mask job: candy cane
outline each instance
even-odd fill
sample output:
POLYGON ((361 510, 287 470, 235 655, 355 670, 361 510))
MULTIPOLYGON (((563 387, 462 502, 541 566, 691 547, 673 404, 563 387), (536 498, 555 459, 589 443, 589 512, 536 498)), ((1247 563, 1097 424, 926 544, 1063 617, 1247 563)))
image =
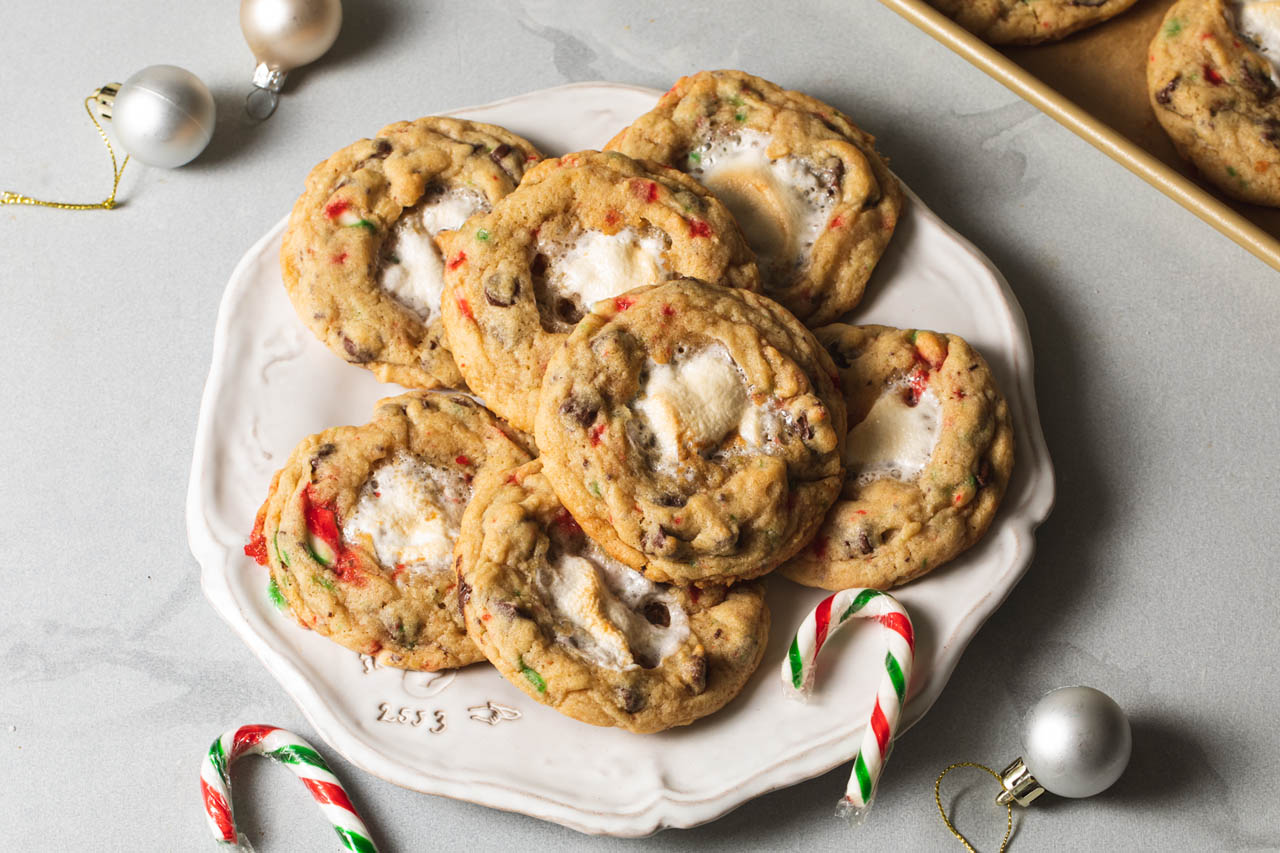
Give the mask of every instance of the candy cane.
POLYGON ((914 634, 910 618, 900 603, 888 594, 870 588, 854 588, 838 592, 824 599, 802 622, 782 666, 782 679, 789 695, 804 699, 812 688, 818 654, 830 635, 855 617, 874 619, 884 626, 888 647, 872 713, 864 734, 845 795, 837 806, 837 815, 859 824, 871 806, 879 776, 888 757, 892 739, 897 728, 910 679, 914 655, 914 634))
POLYGON ((345 849, 360 853, 376 853, 376 848, 365 825, 349 799, 343 786, 332 773, 324 760, 308 742, 297 735, 277 727, 262 725, 248 725, 225 733, 213 742, 201 767, 201 790, 210 829, 216 841, 240 850, 252 851, 247 838, 239 835, 232 817, 229 774, 230 766, 243 755, 259 754, 289 767, 302 781, 333 826, 345 849))

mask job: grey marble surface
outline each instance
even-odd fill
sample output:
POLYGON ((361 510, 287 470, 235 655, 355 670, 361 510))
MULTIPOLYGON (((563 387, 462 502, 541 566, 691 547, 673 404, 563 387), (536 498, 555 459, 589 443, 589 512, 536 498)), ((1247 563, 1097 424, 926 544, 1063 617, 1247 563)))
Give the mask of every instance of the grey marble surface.
MULTIPOLYGON (((385 851, 547 849, 957 849, 933 807, 932 780, 951 761, 978 760, 999 766, 1017 754, 1020 717, 1045 689, 1088 682, 1114 695, 1133 717, 1135 744, 1131 768, 1111 792, 1088 801, 1050 800, 1019 816, 1012 849, 1277 849, 1280 815, 1270 794, 1280 775, 1275 611, 1280 575, 1270 563, 1280 516, 1277 363, 1280 276, 872 0, 810 0, 804 3, 351 2, 334 52, 293 77, 278 115, 257 128, 241 124, 237 112, 253 62, 239 34, 234 3, 59 2, 7 5, 0 28, 0 189, 94 201, 107 191, 107 160, 78 103, 98 85, 159 61, 185 65, 213 87, 222 112, 211 150, 178 172, 129 166, 118 211, 82 213, 0 207, 0 314, 7 357, 0 361, 0 515, 6 540, 0 560, 0 846, 15 850, 209 850, 196 781, 200 755, 216 734, 237 723, 267 721, 313 736, 297 708, 203 600, 184 532, 184 490, 220 291, 238 257, 293 203, 308 168, 331 151, 392 121, 571 81, 608 80, 664 87, 683 71, 737 66, 832 101, 877 135, 898 172, 941 216, 985 251, 1009 279, 1028 317, 1037 354, 1037 395, 1059 482, 1057 509, 1038 533, 1038 554, 1025 579, 976 637, 934 709, 898 744, 869 823, 854 832, 830 815, 847 769, 762 797, 711 825, 632 842, 592 838, 521 816, 412 793, 363 774, 328 751, 385 851)), ((334 849, 332 833, 284 769, 246 761, 234 780, 239 817, 261 851, 334 849)), ((985 850, 1000 836, 1003 819, 979 774, 950 782, 959 822, 985 850)))

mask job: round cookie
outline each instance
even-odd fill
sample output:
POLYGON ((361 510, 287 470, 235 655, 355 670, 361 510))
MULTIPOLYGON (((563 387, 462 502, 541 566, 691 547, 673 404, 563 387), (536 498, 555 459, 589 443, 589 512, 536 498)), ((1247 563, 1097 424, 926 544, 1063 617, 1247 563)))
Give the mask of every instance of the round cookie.
POLYGON ((363 139, 335 153, 312 170, 290 216, 280 255, 284 285, 302 322, 336 355, 370 370, 379 380, 415 388, 462 387, 462 380, 445 343, 440 315, 443 263, 434 239, 442 230, 457 228, 473 213, 486 210, 518 185, 528 163, 541 158, 530 143, 500 127, 444 117, 430 117, 386 126, 375 139, 363 139))
POLYGON ((763 575, 806 544, 840 491, 846 408, 835 386, 835 367, 814 336, 781 307, 761 295, 682 278, 598 303, 551 360, 543 382, 535 433, 547 476, 572 516, 609 555, 659 581, 718 583, 763 575))
POLYGON ((681 78, 654 108, 608 142, 607 149, 666 163, 701 180, 731 209, 757 255, 764 292, 811 326, 835 320, 860 302, 867 280, 893 234, 904 199, 898 183, 874 149, 874 138, 855 127, 848 117, 823 102, 740 71, 712 71, 681 78))
POLYGON ((469 634, 493 665, 510 681, 538 701, 582 722, 646 733, 684 725, 717 710, 736 696, 758 665, 766 647, 769 615, 759 582, 699 590, 657 584, 606 556, 588 539, 556 497, 537 459, 512 471, 479 479, 456 550, 460 595, 469 634))
POLYGON ((1008 407, 982 357, 958 336, 883 327, 834 324, 814 332, 837 364, 851 424, 844 458, 848 471, 841 498, 831 509, 811 544, 780 569, 787 577, 804 584, 834 590, 863 586, 887 590, 940 566, 977 542, 987 529, 1005 491, 1013 465, 1013 436, 1008 407))
POLYGON ((1181 0, 1171 7, 1150 46, 1147 73, 1148 92, 1155 115, 1181 155, 1194 163, 1204 176, 1230 196, 1258 204, 1280 206, 1280 69, 1280 3, 1242 3, 1233 8, 1220 0, 1181 0), (1252 45, 1249 32, 1260 41, 1269 41, 1271 59, 1252 45))
POLYGON ((246 553, 270 569, 271 577, 297 622, 355 651, 376 656, 381 664, 405 669, 432 670, 461 666, 483 659, 468 638, 459 612, 452 553, 474 476, 491 469, 502 471, 529 460, 529 455, 500 421, 468 397, 456 394, 417 392, 379 401, 369 424, 332 428, 303 440, 273 479, 268 497, 258 514, 246 553))
POLYGON ((490 214, 472 219, 464 229, 440 236, 447 260, 444 320, 449 342, 466 382, 493 410, 521 429, 532 429, 540 381, 548 359, 594 302, 639 286, 681 275, 702 277, 750 289, 758 287, 758 273, 752 255, 731 215, 696 182, 673 170, 613 153, 586 151, 547 160, 530 170, 518 190, 497 204, 490 214))
POLYGON ((1137 0, 928 0, 930 4, 985 41, 992 44, 1033 44, 1061 39, 1075 32, 1102 22, 1128 9, 1137 0))

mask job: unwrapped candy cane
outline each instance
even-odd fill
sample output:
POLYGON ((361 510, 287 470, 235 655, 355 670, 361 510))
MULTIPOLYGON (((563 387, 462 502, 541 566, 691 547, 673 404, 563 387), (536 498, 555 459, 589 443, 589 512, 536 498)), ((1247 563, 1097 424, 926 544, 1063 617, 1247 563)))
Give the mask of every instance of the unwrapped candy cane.
POLYGON ((877 784, 898 726, 910 679, 914 655, 914 635, 911 620, 902 605, 890 595, 871 588, 853 588, 837 592, 823 600, 802 622, 782 666, 782 679, 788 692, 795 697, 804 698, 812 688, 818 654, 831 634, 856 617, 873 619, 884 627, 888 646, 874 704, 845 794, 837 807, 837 814, 855 823, 861 822, 871 805, 877 784))
POLYGON ((248 839, 238 834, 232 817, 229 773, 231 765, 243 755, 259 754, 289 767, 302 781, 333 826, 344 847, 356 853, 376 853, 376 848, 365 825, 352 804, 343 786, 332 773, 324 760, 307 741, 292 733, 272 726, 248 725, 225 733, 212 743, 201 769, 201 792, 210 829, 217 842, 242 850, 251 850, 248 839))

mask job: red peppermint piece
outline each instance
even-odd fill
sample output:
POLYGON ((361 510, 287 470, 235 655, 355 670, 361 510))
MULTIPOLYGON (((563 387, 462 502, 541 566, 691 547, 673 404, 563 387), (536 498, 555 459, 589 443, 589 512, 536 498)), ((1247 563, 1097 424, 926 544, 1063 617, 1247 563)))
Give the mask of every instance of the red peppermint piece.
POLYGON ((710 237, 712 232, 710 226, 704 221, 695 219, 690 221, 690 232, 693 237, 710 237))
POLYGON ((253 559, 261 566, 268 566, 267 546, 263 530, 264 526, 266 508, 265 504, 257 513, 249 541, 244 548, 244 553, 253 559))
POLYGON ((619 296, 614 299, 615 309, 620 312, 626 311, 636 303, 635 298, 628 296, 619 296))
POLYGON ((448 268, 450 271, 455 270, 464 263, 467 259, 465 252, 461 251, 448 261, 448 268))
POLYGON ((456 301, 457 306, 461 314, 466 318, 473 321, 475 318, 468 302, 464 297, 458 297, 456 301))
POLYGON ((339 200, 333 202, 326 206, 325 210, 325 214, 328 219, 333 220, 348 210, 351 206, 350 202, 345 200, 339 200))
POLYGON ((1208 64, 1203 64, 1203 74, 1207 82, 1215 86, 1221 85, 1225 82, 1222 76, 1208 64))

